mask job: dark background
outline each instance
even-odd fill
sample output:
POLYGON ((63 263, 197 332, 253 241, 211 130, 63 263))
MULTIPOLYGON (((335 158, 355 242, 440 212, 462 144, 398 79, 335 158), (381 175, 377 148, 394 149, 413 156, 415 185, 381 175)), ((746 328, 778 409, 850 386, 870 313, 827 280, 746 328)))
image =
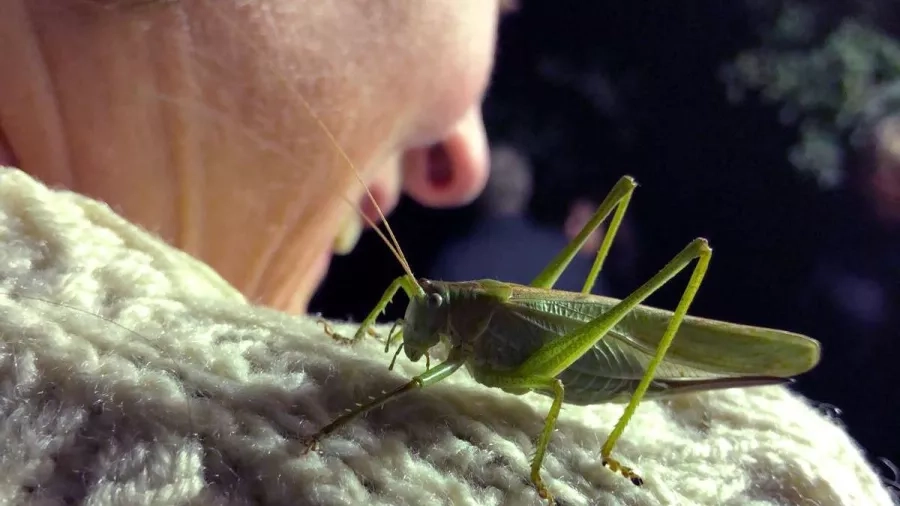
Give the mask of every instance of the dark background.
MULTIPOLYGON (((736 104, 728 101, 720 70, 741 51, 758 43, 758 32, 741 3, 706 0, 693 2, 524 2, 521 10, 503 20, 493 82, 484 106, 490 140, 518 146, 533 164, 536 185, 529 215, 539 223, 560 228, 569 202, 580 196, 600 200, 622 174, 632 174, 640 183, 628 211, 639 237, 635 266, 638 283, 650 277, 694 237, 707 237, 715 251, 710 269, 690 312, 695 315, 804 333, 823 342, 823 362, 817 369, 797 379, 796 389, 824 405, 820 408, 844 422, 877 466, 880 456, 900 462, 900 398, 897 387, 897 300, 888 298, 890 323, 866 330, 831 307, 814 280, 823 263, 865 269, 895 297, 900 283, 897 232, 872 226, 858 197, 847 187, 827 189, 788 162, 787 151, 797 139, 797 129, 779 122, 777 106, 751 100, 736 104)), ((369 232, 350 256, 336 258, 326 280, 310 308, 332 318, 361 320, 401 269, 378 238, 369 232)), ((451 241, 463 240, 480 217, 474 207, 445 211, 428 210, 405 198, 390 220, 415 273, 427 276, 438 255, 451 241)), ((683 281, 671 283, 648 301, 652 305, 673 308, 685 287, 683 281)), ((400 318, 405 305, 401 298, 389 307, 385 318, 400 318)), ((636 287, 612 284, 608 294, 621 297, 636 287)))

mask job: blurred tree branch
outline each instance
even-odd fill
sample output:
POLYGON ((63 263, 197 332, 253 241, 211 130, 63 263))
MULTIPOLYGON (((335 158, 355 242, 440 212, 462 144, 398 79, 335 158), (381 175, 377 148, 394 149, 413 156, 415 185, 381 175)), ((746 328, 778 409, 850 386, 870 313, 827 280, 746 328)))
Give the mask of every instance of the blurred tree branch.
POLYGON ((748 7, 759 27, 760 45, 742 53, 721 71, 731 100, 738 103, 746 100, 748 92, 756 92, 763 100, 781 105, 780 118, 783 123, 797 126, 800 138, 788 155, 793 166, 812 174, 824 188, 839 187, 845 179, 849 152, 868 145, 878 123, 887 116, 900 112, 900 45, 894 37, 900 32, 895 0, 748 0, 748 7))

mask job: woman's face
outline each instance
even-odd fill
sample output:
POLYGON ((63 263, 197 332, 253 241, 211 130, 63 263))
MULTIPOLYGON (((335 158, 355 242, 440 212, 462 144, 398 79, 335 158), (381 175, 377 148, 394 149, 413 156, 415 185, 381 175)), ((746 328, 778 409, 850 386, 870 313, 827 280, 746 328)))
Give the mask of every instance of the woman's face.
POLYGON ((284 309, 303 310, 335 251, 344 253, 356 242, 362 221, 348 202, 375 221, 378 215, 350 167, 327 137, 323 124, 355 166, 385 214, 395 207, 401 190, 429 207, 465 204, 480 192, 487 176, 487 148, 479 107, 492 67, 500 0, 261 0, 241 2, 214 0, 17 0, 0 24, 14 44, 0 48, 0 65, 8 71, 0 97, 0 162, 16 165, 51 184, 61 185, 106 201, 125 216, 207 262, 250 297, 284 309))

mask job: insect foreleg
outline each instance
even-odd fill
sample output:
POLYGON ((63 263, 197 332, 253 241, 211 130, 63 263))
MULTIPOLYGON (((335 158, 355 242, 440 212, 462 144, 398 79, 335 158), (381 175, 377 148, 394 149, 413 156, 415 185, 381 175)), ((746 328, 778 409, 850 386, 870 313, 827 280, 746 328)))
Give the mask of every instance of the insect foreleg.
MULTIPOLYGON (((323 326, 324 332, 336 342, 341 345, 354 344, 354 339, 344 337, 344 336, 336 332, 326 319, 320 318, 316 321, 323 326)), ((380 337, 377 332, 370 328, 369 327, 366 331, 369 335, 376 338, 376 339, 380 337)))
POLYGON ((433 368, 413 378, 405 384, 389 392, 384 392, 380 395, 371 399, 368 403, 362 404, 338 417, 314 434, 301 440, 308 449, 313 449, 319 441, 364 413, 382 405, 391 400, 414 390, 432 385, 446 378, 460 368, 465 363, 452 353, 448 360, 437 365, 433 368))
POLYGON ((400 276, 391 283, 373 309, 360 325, 353 338, 354 341, 358 341, 364 337, 367 328, 371 327, 376 321, 378 316, 382 313, 394 297, 399 289, 403 289, 407 296, 412 297, 416 292, 416 288, 415 281, 410 279, 406 276, 400 276))
POLYGON ((645 374, 636 388, 622 415, 600 451, 603 461, 612 469, 620 472, 637 484, 642 483, 641 479, 627 468, 610 458, 611 451, 637 407, 653 378, 657 367, 665 355, 701 283, 708 266, 712 252, 705 240, 699 238, 694 240, 653 277, 627 297, 603 314, 560 339, 549 342, 514 371, 516 376, 527 377, 539 376, 553 378, 569 367, 591 348, 631 311, 649 296, 682 270, 696 258, 697 264, 680 301, 658 345, 656 353, 648 365, 645 374))
POLYGON ((617 183, 603 201, 587 223, 578 234, 548 265, 531 283, 531 286, 539 288, 552 288, 558 279, 574 257, 587 240, 591 233, 593 233, 615 208, 616 212, 613 217, 607 230, 589 274, 582 289, 582 293, 590 293, 594 285, 623 218, 632 194, 637 185, 634 179, 628 176, 623 176, 617 183))
MULTIPOLYGON (((410 298, 415 294, 417 288, 414 280, 409 279, 406 275, 397 278, 391 283, 373 309, 362 322, 352 338, 347 338, 340 335, 333 331, 327 323, 322 320, 319 322, 325 324, 325 333, 337 341, 350 341, 351 344, 357 342, 362 339, 376 321, 378 317, 392 300, 401 287, 410 298)), ((387 343, 391 342, 390 335, 387 343)))

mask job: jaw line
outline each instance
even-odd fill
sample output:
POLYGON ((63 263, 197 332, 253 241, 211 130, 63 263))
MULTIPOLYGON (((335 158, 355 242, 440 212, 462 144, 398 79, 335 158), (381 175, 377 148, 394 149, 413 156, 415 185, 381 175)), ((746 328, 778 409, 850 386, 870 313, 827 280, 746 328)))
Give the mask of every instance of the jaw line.
POLYGON ((355 212, 350 212, 344 219, 333 241, 333 248, 334 254, 343 256, 351 253, 358 243, 362 233, 363 229, 361 221, 355 212))

